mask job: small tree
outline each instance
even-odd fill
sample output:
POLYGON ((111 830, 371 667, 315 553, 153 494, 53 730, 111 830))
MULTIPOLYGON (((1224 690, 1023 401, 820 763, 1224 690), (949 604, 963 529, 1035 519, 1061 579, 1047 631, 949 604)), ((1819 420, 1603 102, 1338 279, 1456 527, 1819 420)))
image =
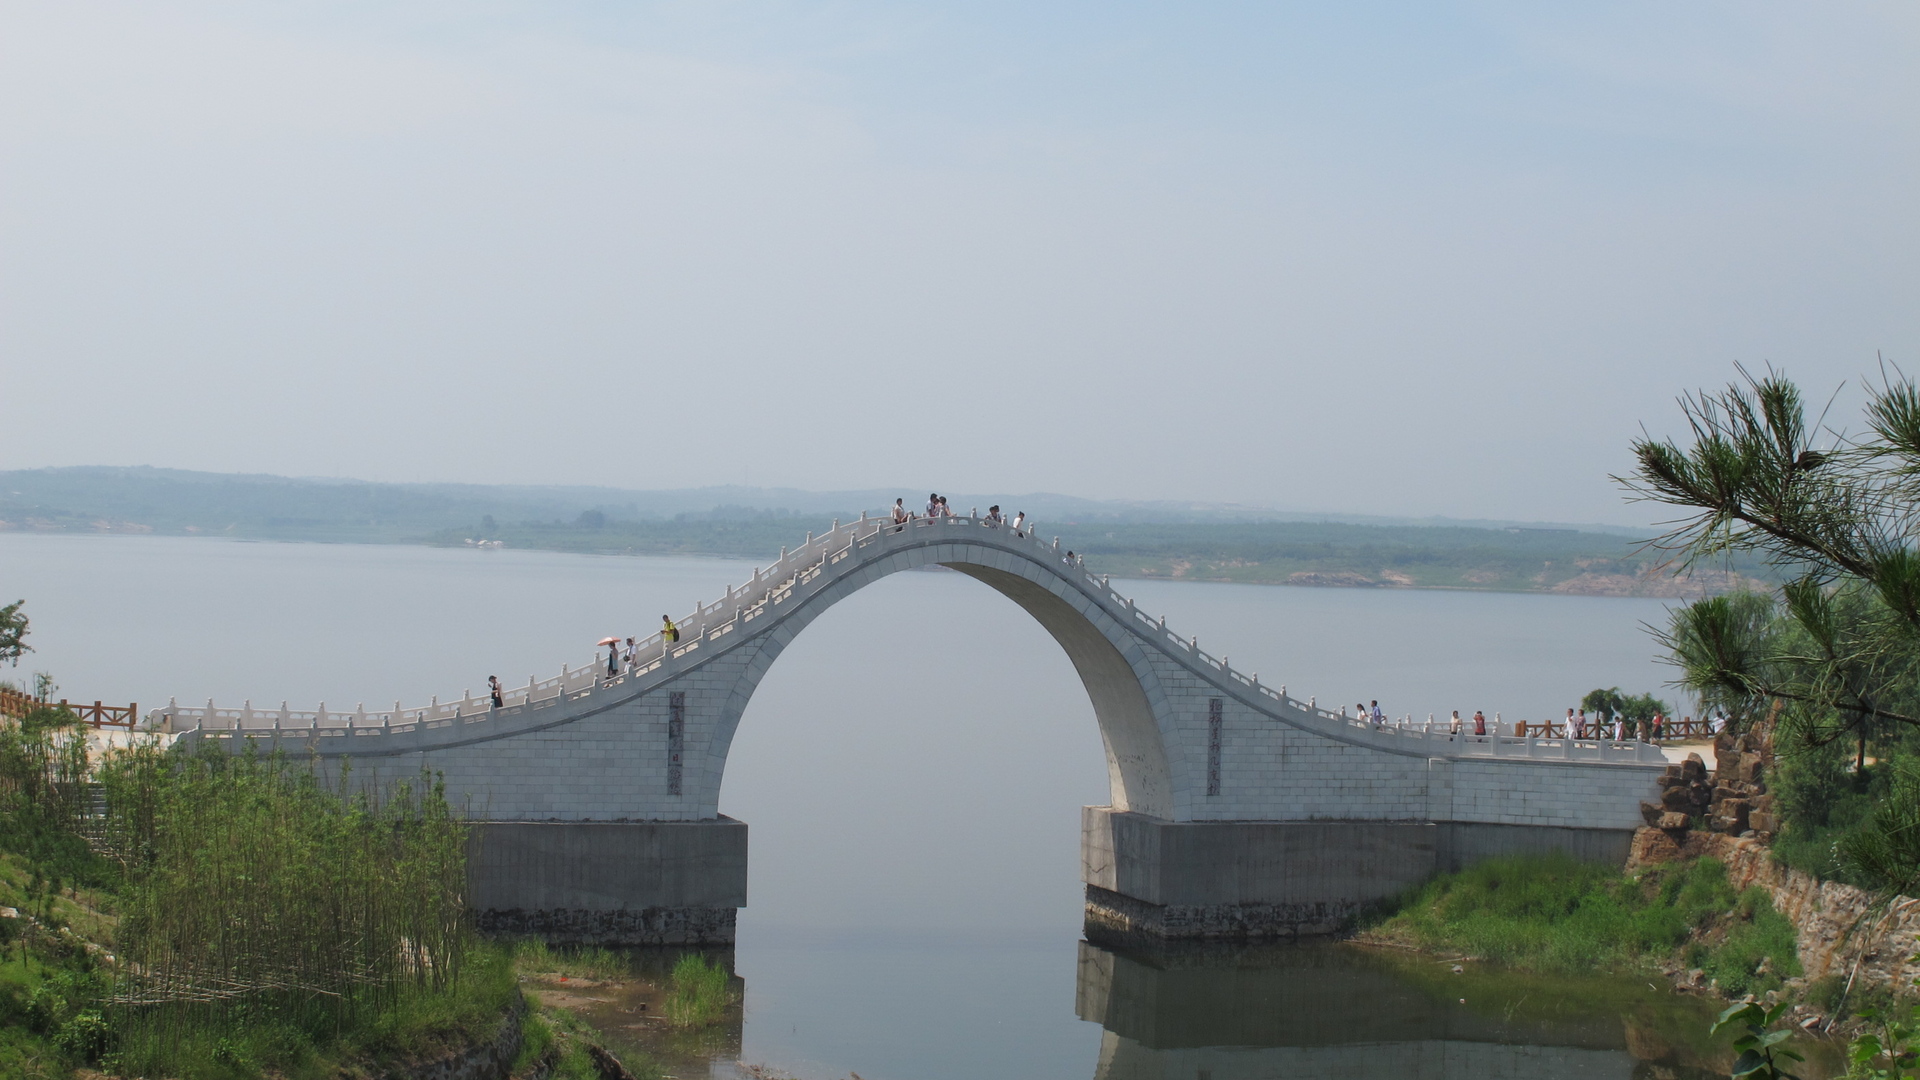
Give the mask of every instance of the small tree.
POLYGON ((1604 721, 1610 721, 1613 717, 1622 713, 1624 697, 1617 686, 1609 689, 1596 689, 1587 693, 1581 700, 1581 708, 1604 721))
POLYGON ((24 644, 24 639, 28 634, 29 619, 23 610, 24 600, 20 600, 0 608, 0 660, 15 666, 25 653, 33 651, 31 647, 24 644))
POLYGON ((1616 686, 1611 688, 1590 690, 1581 700, 1581 708, 1607 722, 1618 717, 1636 721, 1651 718, 1657 713, 1665 715, 1671 712, 1670 706, 1650 693, 1626 695, 1616 686))

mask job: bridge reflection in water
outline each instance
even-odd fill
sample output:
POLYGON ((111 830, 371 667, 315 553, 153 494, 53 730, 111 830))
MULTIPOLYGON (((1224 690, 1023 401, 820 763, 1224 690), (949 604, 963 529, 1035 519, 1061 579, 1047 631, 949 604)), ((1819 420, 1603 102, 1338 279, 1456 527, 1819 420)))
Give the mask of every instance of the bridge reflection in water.
POLYGON ((1481 974, 1460 977, 1430 957, 1402 960, 1352 946, 1320 944, 1219 948, 1183 944, 1132 949, 1080 943, 1077 1015, 1104 1027, 1096 1080, 1356 1080, 1381 1076, 1425 1080, 1703 1080, 1727 1075, 1704 1036, 1712 1010, 1702 1002, 1648 990, 1635 1002, 1628 982, 1584 988, 1572 979, 1556 1001, 1554 981, 1481 974))

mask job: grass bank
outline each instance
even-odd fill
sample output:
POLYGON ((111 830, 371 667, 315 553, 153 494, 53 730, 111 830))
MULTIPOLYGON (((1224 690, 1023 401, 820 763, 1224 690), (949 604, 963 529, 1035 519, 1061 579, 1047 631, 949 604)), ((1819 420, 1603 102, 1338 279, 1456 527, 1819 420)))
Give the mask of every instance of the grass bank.
POLYGON ((1362 939, 1454 953, 1524 970, 1551 973, 1642 970, 1676 962, 1700 970, 1728 996, 1766 992, 1799 974, 1793 925, 1773 908, 1769 894, 1758 886, 1738 893, 1728 883, 1724 866, 1712 858, 1660 867, 1634 875, 1556 854, 1492 860, 1436 879, 1400 899, 1391 913, 1363 932, 1362 939))

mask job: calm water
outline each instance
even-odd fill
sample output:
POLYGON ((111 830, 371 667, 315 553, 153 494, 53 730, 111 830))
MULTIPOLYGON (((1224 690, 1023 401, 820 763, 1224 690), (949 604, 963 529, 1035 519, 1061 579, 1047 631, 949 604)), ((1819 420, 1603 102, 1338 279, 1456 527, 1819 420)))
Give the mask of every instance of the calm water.
MULTIPOLYGON (((1491 1076, 1485 1046, 1592 1051, 1534 1075, 1638 1076, 1621 1013, 1542 1019, 1496 1028, 1446 1009, 1429 1016, 1369 966, 1349 1000, 1311 992, 1341 965, 1323 951, 1127 957, 1081 944, 1077 807, 1107 799, 1103 757, 1091 710, 1063 653, 1012 604, 960 574, 908 572, 880 582, 828 612, 791 646, 761 686, 738 733, 723 790, 722 810, 752 825, 751 905, 742 913, 736 964, 747 985, 743 1056, 813 1078, 858 1072, 868 1080, 1016 1077, 1491 1076), (1348 1012, 1410 1019, 1346 1042, 1308 1039, 1348 1012), (1103 977, 1111 987, 1093 1010, 1088 996, 1103 977)), ((68 697, 155 705, 173 698, 337 708, 455 696, 495 673, 512 682, 586 661, 600 636, 644 632, 751 574, 745 562, 191 539, 0 534, 0 595, 27 598, 36 651, 21 668, 53 671, 68 697)), ((1595 685, 1651 690, 1668 678, 1640 624, 1664 618, 1664 602, 1522 595, 1302 589, 1128 581, 1122 589, 1237 667, 1327 704, 1378 698, 1391 713, 1502 712, 1508 720, 1556 715, 1595 685)))

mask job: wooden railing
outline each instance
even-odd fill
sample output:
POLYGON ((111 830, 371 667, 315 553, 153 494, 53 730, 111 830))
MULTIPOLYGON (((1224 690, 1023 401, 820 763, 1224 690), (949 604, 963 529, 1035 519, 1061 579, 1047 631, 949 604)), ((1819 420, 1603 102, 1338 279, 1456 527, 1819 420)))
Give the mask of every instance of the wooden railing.
MULTIPOLYGON (((1709 739, 1715 734, 1709 720, 1687 717, 1678 720, 1665 719, 1656 736, 1650 729, 1649 740, 1654 741, 1709 739)), ((1515 734, 1519 737, 1565 737, 1568 728, 1564 721, 1533 723, 1523 722, 1515 723, 1515 734)), ((1606 740, 1613 738, 1614 722, 1608 721, 1590 720, 1586 729, 1586 738, 1606 740)), ((1635 721, 1629 721, 1626 727, 1626 739, 1639 739, 1639 724, 1635 721)))
MULTIPOLYGON (((97 700, 90 705, 72 703, 63 698, 56 707, 72 712, 80 721, 88 723, 94 728, 111 727, 132 728, 139 714, 137 703, 131 703, 125 706, 106 705, 97 700)), ((0 687, 0 716, 19 719, 34 709, 46 704, 26 694, 0 687)))
POLYGON ((23 717, 40 703, 29 695, 0 686, 0 716, 17 719, 23 717))
POLYGON ((125 706, 104 705, 98 699, 90 705, 70 703, 63 698, 58 705, 75 713, 81 721, 89 723, 95 729, 103 727, 122 727, 132 729, 139 714, 137 703, 130 703, 125 706))

